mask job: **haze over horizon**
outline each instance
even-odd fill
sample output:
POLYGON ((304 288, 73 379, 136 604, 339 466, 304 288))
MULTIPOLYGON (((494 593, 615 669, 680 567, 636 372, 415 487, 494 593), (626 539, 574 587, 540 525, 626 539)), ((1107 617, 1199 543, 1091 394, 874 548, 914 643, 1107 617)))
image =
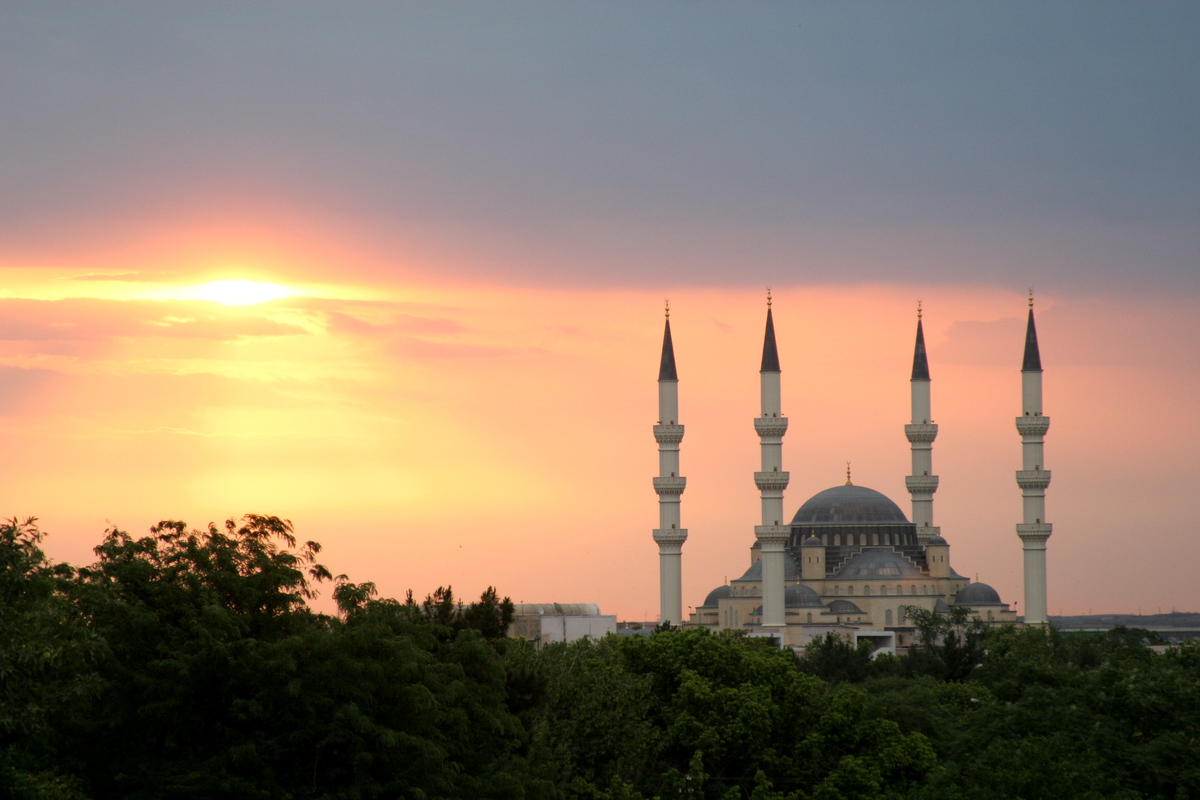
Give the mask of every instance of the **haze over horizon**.
POLYGON ((593 602, 624 619, 652 619, 656 608, 655 383, 664 297, 670 297, 684 425, 684 605, 746 569, 757 511, 757 374, 767 285, 773 288, 783 379, 788 512, 853 469, 855 482, 884 492, 906 511, 908 380, 917 301, 922 300, 939 434, 932 459, 942 481, 933 506, 957 571, 989 583, 1020 609, 1018 377, 1027 287, 1035 289, 1048 415, 1049 613, 1129 613, 1200 609, 1195 579, 1200 492, 1200 7, 1190 3, 632 3, 212 2, 196 3, 13 1, 0 8, 0 186, 0 484, 3 516, 40 516, 51 555, 83 565, 110 523, 137 534, 164 517, 199 525, 244 513, 280 514, 325 547, 323 563, 392 597, 449 584, 466 599, 492 584, 518 602, 593 602))

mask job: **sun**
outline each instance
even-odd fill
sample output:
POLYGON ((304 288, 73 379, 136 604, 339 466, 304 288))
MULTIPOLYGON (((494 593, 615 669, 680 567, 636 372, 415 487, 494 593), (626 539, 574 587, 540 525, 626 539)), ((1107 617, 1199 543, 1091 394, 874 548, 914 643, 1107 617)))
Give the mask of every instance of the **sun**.
POLYGON ((230 305, 250 305, 297 295, 298 291, 292 288, 275 283, 244 280, 217 280, 196 286, 194 296, 199 299, 230 305))

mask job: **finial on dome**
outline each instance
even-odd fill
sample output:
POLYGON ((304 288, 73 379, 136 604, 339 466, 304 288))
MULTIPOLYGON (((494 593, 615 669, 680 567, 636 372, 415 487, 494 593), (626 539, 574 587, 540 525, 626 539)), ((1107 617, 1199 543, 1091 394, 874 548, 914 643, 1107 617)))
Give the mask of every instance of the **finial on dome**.
POLYGON ((669 319, 670 314, 669 305, 669 298, 664 298, 665 318, 669 319))
POLYGON ((772 305, 772 298, 771 287, 768 286, 766 291, 767 293, 767 305, 769 309, 772 305))
POLYGON ((922 320, 922 300, 918 298, 918 303, 917 312, 918 320, 922 320))
POLYGON ((846 486, 852 486, 851 473, 851 462, 847 460, 846 465, 846 486))
POLYGON ((1029 287, 1028 292, 1028 305, 1031 310, 1034 304, 1034 294, 1033 287, 1029 287))

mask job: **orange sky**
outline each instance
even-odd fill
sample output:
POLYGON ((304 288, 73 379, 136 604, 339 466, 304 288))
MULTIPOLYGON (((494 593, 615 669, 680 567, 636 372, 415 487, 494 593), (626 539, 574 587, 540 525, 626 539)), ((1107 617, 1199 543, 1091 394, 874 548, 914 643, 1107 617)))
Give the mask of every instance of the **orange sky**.
POLYGON ((0 11, 0 452, 0 514, 41 516, 53 555, 84 564, 109 523, 140 532, 166 516, 199 524, 249 512, 289 516, 303 537, 323 542, 327 566, 396 596, 449 584, 469 598, 491 583, 517 601, 594 602, 626 619, 656 614, 655 392, 664 295, 671 297, 684 438, 684 605, 745 570, 758 508, 754 429, 766 286, 773 286, 783 374, 788 511, 841 479, 848 459, 856 482, 882 491, 906 509, 908 386, 917 299, 923 299, 939 435, 932 458, 941 480, 934 511, 960 573, 992 583, 1006 601, 1021 601, 1017 416, 1026 286, 1036 286, 1048 415, 1049 612, 1199 610, 1200 491, 1200 4, 1047 1, 1036 4, 857 4, 838 2, 723 4, 515 0, 502 6, 362 0, 347 4, 149 3, 6 0, 0 11), (250 305, 224 304, 210 281, 274 282, 286 296, 250 305))
MULTIPOLYGON (((324 543, 326 565, 394 596, 447 584, 469 597, 493 583, 517 601, 595 602, 623 618, 654 618, 657 592, 653 437, 662 298, 670 293, 684 424, 685 606, 745 569, 759 503, 751 476, 759 455, 753 427, 764 308, 762 291, 745 289, 556 290, 421 280, 309 284, 278 270, 222 268, 174 281, 101 262, 90 269, 8 270, 0 361, 6 387, 0 430, 10 456, 0 467, 8 514, 40 516, 52 555, 83 564, 108 523, 139 532, 163 517, 197 524, 249 512, 286 515, 304 536, 324 543), (152 297, 195 297, 197 281, 245 276, 293 287, 296 296, 250 305, 152 297)), ((942 479, 934 507, 957 570, 995 585, 1006 601, 1021 601, 1017 432, 1024 298, 1020 290, 872 285, 776 285, 774 293, 789 428, 783 457, 792 476, 786 508, 843 479, 844 461, 853 461, 854 482, 883 491, 906 509, 908 382, 917 298, 923 299, 939 434, 933 462, 942 479)), ((1051 613, 1136 612, 1200 607, 1193 569, 1200 427, 1196 424, 1198 308, 1191 299, 1042 296, 1037 309, 1051 427, 1046 455, 1054 476, 1046 507, 1056 530, 1048 551, 1051 613)))

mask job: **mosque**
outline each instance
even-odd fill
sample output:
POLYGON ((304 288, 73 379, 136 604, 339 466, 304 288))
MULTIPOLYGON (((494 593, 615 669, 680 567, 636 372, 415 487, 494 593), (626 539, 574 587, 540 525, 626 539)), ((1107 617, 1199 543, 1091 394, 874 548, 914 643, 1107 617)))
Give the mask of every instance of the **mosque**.
MULTIPOLYGON (((938 431, 931 414, 930 373, 919 308, 911 380, 911 422, 904 427, 912 455, 912 474, 905 478, 912 504, 911 522, 897 504, 881 493, 852 483, 848 468, 846 484, 822 490, 803 503, 788 522, 782 502, 790 478, 782 464, 782 442, 789 420, 781 414, 781 370, 769 295, 760 375, 762 414, 753 420, 761 448, 761 470, 752 477, 761 494, 762 524, 755 526, 749 567, 739 578, 712 590, 686 621, 682 615, 681 554, 688 533, 680 524, 681 497, 687 481, 680 473, 679 452, 685 429, 678 419, 678 379, 668 314, 665 326, 659 377, 659 421, 653 428, 659 451, 659 476, 653 482, 659 499, 660 521, 652 536, 659 547, 661 621, 772 636, 789 645, 801 645, 832 630, 855 640, 870 638, 880 650, 905 649, 913 635, 909 608, 943 611, 964 607, 972 617, 993 624, 1017 622, 1017 615, 990 585, 966 579, 951 566, 949 542, 933 524, 933 495, 939 484, 932 467, 932 447, 938 431)), ((1045 522, 1044 499, 1051 472, 1043 468, 1043 443, 1050 419, 1042 414, 1041 367, 1031 295, 1022 368, 1022 413, 1015 421, 1022 440, 1023 468, 1015 474, 1023 497, 1024 521, 1016 526, 1024 551, 1025 624, 1046 624, 1045 548, 1052 526, 1045 522)))

